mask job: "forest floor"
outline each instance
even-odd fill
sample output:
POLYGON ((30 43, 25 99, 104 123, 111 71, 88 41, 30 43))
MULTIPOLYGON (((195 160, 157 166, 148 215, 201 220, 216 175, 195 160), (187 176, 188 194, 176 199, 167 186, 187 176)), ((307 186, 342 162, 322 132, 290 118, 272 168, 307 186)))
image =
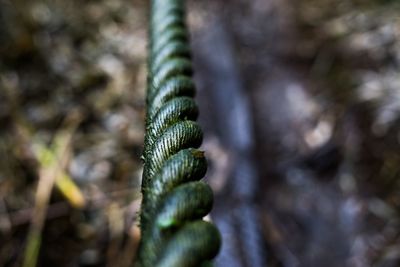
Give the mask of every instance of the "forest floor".
MULTIPOLYGON (((400 173, 400 32, 399 5, 396 1, 270 0, 246 0, 211 1, 188 1, 188 23, 190 27, 201 124, 205 132, 203 148, 209 159, 208 181, 216 193, 215 206, 211 218, 221 230, 224 244, 215 266, 246 267, 271 266, 300 267, 396 267, 400 265, 399 177, 400 173)), ((140 204, 141 153, 144 133, 144 110, 148 1, 22 1, 0 1, 0 266, 21 266, 37 256, 39 266, 109 266, 122 267, 131 265, 140 233, 137 224, 137 214, 140 204)))
MULTIPOLYGON (((241 233, 242 227, 251 227, 250 223, 240 224, 241 218, 231 219, 234 232, 225 231, 227 241, 237 243, 236 253, 222 251, 222 256, 236 257, 241 266, 281 266, 399 266, 399 221, 398 217, 399 197, 398 185, 399 171, 399 153, 400 47, 399 5, 395 2, 353 1, 289 1, 233 1, 229 6, 224 2, 199 5, 204 14, 213 7, 215 13, 205 15, 203 29, 197 38, 206 40, 196 47, 195 52, 208 43, 209 51, 201 54, 197 70, 201 73, 208 54, 211 69, 200 80, 210 80, 202 90, 215 92, 225 90, 225 94, 212 93, 202 100, 207 101, 214 94, 214 114, 223 113, 220 121, 217 114, 210 118, 221 125, 210 131, 212 136, 217 136, 218 143, 233 166, 225 167, 225 186, 229 186, 239 175, 241 180, 231 187, 231 192, 222 192, 222 199, 229 198, 225 207, 216 211, 231 210, 232 203, 245 202, 258 214, 259 231, 263 232, 263 240, 254 240, 252 244, 242 241, 251 238, 248 232, 241 233), (243 125, 250 126, 250 149, 244 151, 234 143, 242 139, 238 123, 232 128, 224 120, 238 121, 243 120, 235 111, 236 104, 225 106, 221 103, 232 103, 234 87, 239 87, 242 92, 240 96, 249 110, 243 125), (249 170, 237 165, 244 160, 236 157, 245 154, 253 150, 253 155, 244 155, 256 163, 257 174, 248 175, 249 170), (254 195, 248 202, 237 198, 250 180, 256 184, 251 186, 254 195), (226 140, 226 129, 239 136, 233 141, 226 140), (225 66, 228 62, 236 67, 229 72, 225 66), (215 44, 224 39, 228 45, 222 47, 215 44), (252 251, 263 253, 261 259, 255 256, 252 251), (232 58, 223 60, 222 55, 232 58), (236 86, 227 81, 236 81, 236 86)), ((242 211, 241 216, 250 215, 242 211)))

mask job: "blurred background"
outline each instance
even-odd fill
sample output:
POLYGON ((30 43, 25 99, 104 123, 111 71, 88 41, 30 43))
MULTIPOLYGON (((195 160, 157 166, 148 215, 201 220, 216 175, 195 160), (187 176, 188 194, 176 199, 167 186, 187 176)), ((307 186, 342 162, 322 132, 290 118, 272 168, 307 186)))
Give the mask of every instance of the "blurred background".
MULTIPOLYGON (((205 133, 203 147, 210 163, 206 179, 215 191, 215 203, 211 218, 223 234, 223 247, 214 265, 236 267, 343 267, 400 267, 400 73, 400 3, 395 0, 228 0, 189 0, 187 4, 201 124, 205 133)), ((148 1, 134 0, 46 1, 0 0, 0 266, 131 267, 140 235, 137 223, 137 215, 140 205, 141 154, 144 134, 144 107, 146 72, 148 1)))

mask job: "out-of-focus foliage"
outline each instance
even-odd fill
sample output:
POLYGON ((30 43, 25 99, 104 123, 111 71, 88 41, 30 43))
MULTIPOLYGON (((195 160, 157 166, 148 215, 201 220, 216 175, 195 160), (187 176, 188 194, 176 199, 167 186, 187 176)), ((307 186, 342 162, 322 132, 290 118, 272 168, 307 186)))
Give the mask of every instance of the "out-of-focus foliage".
MULTIPOLYGON (((353 193, 361 195, 367 206, 359 232, 356 236, 353 251, 354 258, 350 261, 352 266, 398 266, 400 256, 395 251, 398 244, 398 208, 400 204, 399 191, 400 158, 398 153, 400 146, 400 7, 399 1, 355 1, 306 0, 297 2, 297 20, 300 26, 300 32, 307 38, 301 38, 304 47, 310 48, 306 58, 312 62, 311 77, 324 83, 327 89, 316 93, 334 101, 332 112, 336 118, 335 135, 343 147, 344 155, 345 176, 353 176, 353 193), (374 238, 381 239, 378 243, 374 238)), ((343 182, 348 178, 341 178, 343 182)))
POLYGON ((116 266, 124 266, 131 261, 132 253, 123 253, 133 248, 127 248, 126 236, 130 236, 130 227, 136 214, 130 203, 137 198, 141 168, 140 157, 143 139, 146 26, 146 1, 16 1, 0 0, 0 7, 0 219, 0 266, 14 266, 22 261, 27 227, 30 222, 40 164, 32 151, 35 145, 50 145, 57 132, 61 129, 63 121, 72 113, 78 113, 82 120, 74 132, 65 171, 79 186, 87 201, 87 207, 82 211, 70 209, 56 188, 48 208, 48 218, 43 235, 39 266, 70 266, 78 263, 84 266, 97 266, 101 261, 116 266), (123 251, 119 258, 114 257, 115 253, 123 251))

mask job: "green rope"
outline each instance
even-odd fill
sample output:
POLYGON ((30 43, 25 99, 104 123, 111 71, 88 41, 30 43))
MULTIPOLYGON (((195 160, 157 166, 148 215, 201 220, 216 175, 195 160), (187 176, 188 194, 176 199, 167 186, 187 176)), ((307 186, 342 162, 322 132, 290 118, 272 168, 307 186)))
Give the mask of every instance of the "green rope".
POLYGON ((193 99, 195 92, 195 86, 191 77, 192 71, 188 38, 185 24, 184 7, 183 1, 177 0, 152 0, 150 31, 150 47, 147 102, 147 111, 146 132, 144 152, 144 167, 142 185, 143 200, 141 214, 141 222, 142 238, 139 248, 137 265, 141 267, 180 267, 211 266, 210 261, 215 257, 219 250, 221 242, 218 230, 211 224, 201 219, 211 211, 213 198, 212 191, 208 185, 199 181, 205 174, 207 167, 206 160, 202 151, 197 150, 202 141, 202 131, 195 121, 198 115, 198 109, 193 99))

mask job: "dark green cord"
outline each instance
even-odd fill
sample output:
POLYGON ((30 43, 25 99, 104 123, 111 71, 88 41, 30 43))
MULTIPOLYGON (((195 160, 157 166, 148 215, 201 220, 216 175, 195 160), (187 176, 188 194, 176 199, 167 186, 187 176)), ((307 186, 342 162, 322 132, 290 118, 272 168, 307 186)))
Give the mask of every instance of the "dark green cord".
POLYGON ((192 73, 192 67, 190 57, 190 48, 185 23, 184 2, 179 0, 153 0, 151 10, 149 72, 148 76, 146 132, 144 152, 144 167, 142 185, 143 200, 141 214, 141 221, 142 239, 139 247, 137 267, 180 267, 211 266, 210 262, 218 253, 221 241, 218 230, 211 224, 201 219, 211 211, 213 198, 212 191, 208 185, 199 181, 205 175, 207 164, 203 153, 197 149, 202 143, 202 131, 195 121, 198 115, 198 109, 193 99, 195 92, 195 86, 191 77, 192 73))

